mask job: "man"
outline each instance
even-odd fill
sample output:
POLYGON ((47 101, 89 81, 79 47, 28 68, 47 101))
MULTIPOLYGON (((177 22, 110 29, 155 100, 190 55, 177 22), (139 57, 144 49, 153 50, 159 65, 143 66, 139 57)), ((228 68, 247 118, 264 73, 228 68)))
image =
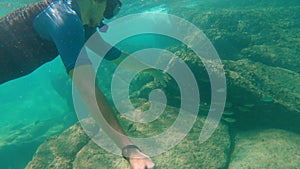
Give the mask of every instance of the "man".
MULTIPOLYGON (((113 17, 117 13, 121 6, 120 0, 45 0, 17 10, 0 19, 0 84, 12 80, 30 73, 40 66, 60 55, 68 73, 73 79, 78 90, 92 115, 99 124, 105 124, 106 120, 110 126, 101 126, 105 132, 109 135, 122 150, 123 154, 129 162, 132 169, 149 169, 154 167, 154 164, 149 157, 142 153, 140 149, 134 145, 127 137, 120 135, 124 134, 117 120, 111 107, 102 93, 93 82, 95 75, 91 64, 87 56, 77 60, 79 54, 86 40, 96 29, 100 20, 104 17, 108 19, 113 17), (73 78, 74 70, 79 78, 73 78), (96 103, 92 98, 96 93, 96 103), (121 134, 114 134, 113 129, 121 134), (102 113, 97 113, 99 108, 102 113)), ((118 63, 126 56, 120 51, 114 47, 103 57, 116 63, 118 63)), ((111 48, 107 43, 103 42, 101 44, 103 48, 111 48)), ((96 48, 94 51, 100 55, 102 51, 96 48)), ((99 34, 99 40, 102 40, 99 34)))

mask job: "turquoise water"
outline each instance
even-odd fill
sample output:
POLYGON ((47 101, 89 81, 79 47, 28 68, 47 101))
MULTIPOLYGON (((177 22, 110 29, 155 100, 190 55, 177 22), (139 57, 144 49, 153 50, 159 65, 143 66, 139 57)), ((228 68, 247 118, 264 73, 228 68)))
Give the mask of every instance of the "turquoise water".
MULTIPOLYGON (((296 0, 287 2, 276 0, 261 1, 255 0, 236 1, 232 0, 153 0, 135 1, 123 0, 123 7, 118 17, 141 12, 159 12, 172 14, 183 18, 194 24, 206 34, 216 49, 224 65, 227 81, 227 100, 222 121, 229 129, 230 147, 226 150, 227 158, 221 168, 300 168, 300 158, 299 151, 293 151, 300 149, 300 65, 300 20, 300 2, 296 0)), ((76 123, 77 119, 72 105, 71 86, 70 80, 59 57, 51 62, 44 65, 29 75, 0 85, 0 168, 6 169, 11 168, 24 168, 32 158, 38 147, 49 137, 60 134, 72 125, 76 123)), ((201 95, 201 103, 210 104, 210 86, 207 82, 207 75, 205 71, 199 72, 203 69, 195 57, 193 52, 176 40, 161 36, 148 34, 129 38, 117 45, 121 48, 130 52, 152 47, 166 48, 174 52, 179 52, 191 68, 197 79, 201 95)), ((39 1, 33 0, 28 1, 22 0, 1 0, 0 5, 0 17, 18 8, 39 1)), ((175 81, 171 80, 165 89, 171 106, 179 107, 180 102, 177 98, 179 91, 178 87, 174 85, 175 81)), ((104 75, 99 74, 102 89, 111 101, 109 82, 110 74, 104 75)), ((151 82, 154 78, 147 78, 132 85, 131 92, 135 92, 147 83, 151 82)), ((147 98, 150 88, 140 92, 140 97, 147 98)), ((114 68, 110 63, 106 63, 106 72, 112 72, 114 68)), ((201 166, 200 162, 192 161, 192 163, 199 163, 199 168, 215 168, 213 167, 201 166)), ((177 166, 170 165, 170 168, 186 168, 177 166)), ((205 116, 207 109, 205 109, 201 116, 205 116)))

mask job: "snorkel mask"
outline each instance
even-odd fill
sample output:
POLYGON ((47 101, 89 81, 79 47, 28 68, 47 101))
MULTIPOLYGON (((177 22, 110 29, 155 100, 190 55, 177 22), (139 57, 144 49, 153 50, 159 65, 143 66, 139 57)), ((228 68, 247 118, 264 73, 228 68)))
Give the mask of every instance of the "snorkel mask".
POLYGON ((108 24, 107 26, 104 22, 103 23, 104 19, 110 19, 117 15, 121 8, 122 4, 119 0, 106 0, 106 7, 103 15, 104 17, 105 18, 101 20, 98 27, 101 32, 106 32, 108 28, 108 24))

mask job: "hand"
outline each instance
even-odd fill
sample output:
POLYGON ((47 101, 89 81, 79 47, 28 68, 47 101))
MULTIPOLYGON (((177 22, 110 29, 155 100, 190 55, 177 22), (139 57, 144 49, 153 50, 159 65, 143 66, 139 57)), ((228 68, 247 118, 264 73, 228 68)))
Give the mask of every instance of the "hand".
POLYGON ((129 162, 132 169, 155 169, 155 164, 151 161, 150 157, 149 157, 140 151, 136 149, 130 153, 129 162))

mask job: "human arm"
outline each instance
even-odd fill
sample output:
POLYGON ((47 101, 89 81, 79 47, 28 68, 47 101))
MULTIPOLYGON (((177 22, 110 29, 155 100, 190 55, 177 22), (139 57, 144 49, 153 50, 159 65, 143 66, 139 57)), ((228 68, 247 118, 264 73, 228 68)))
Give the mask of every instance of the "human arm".
MULTIPOLYGON (((69 73, 73 80, 80 94, 88 108, 89 111, 94 119, 99 123, 102 128, 108 135, 121 149, 129 145, 133 145, 133 143, 127 138, 119 124, 117 120, 114 112, 109 103, 101 91, 100 91, 95 83, 93 83, 95 76, 93 69, 91 65, 83 65, 76 67, 75 74, 73 69, 69 73), (96 100, 94 99, 96 95, 96 100), (112 131, 116 130, 117 132, 112 131)), ((125 151, 131 151, 130 155, 128 160, 130 164, 132 169, 143 169, 146 167, 150 169, 153 168, 154 164, 150 158, 137 149, 129 149, 125 151)))
POLYGON ((69 72, 69 74, 73 81, 89 111, 94 119, 115 142, 121 148, 129 144, 134 144, 126 137, 122 137, 122 135, 125 135, 123 130, 121 128, 110 105, 105 97, 102 92, 98 89, 97 84, 92 82, 95 82, 95 74, 93 69, 91 65, 83 65, 77 67, 69 72), (117 131, 117 133, 113 131, 113 129, 117 131), (104 124, 109 124, 109 126, 104 124), (76 71, 74 74, 74 70, 76 71))

